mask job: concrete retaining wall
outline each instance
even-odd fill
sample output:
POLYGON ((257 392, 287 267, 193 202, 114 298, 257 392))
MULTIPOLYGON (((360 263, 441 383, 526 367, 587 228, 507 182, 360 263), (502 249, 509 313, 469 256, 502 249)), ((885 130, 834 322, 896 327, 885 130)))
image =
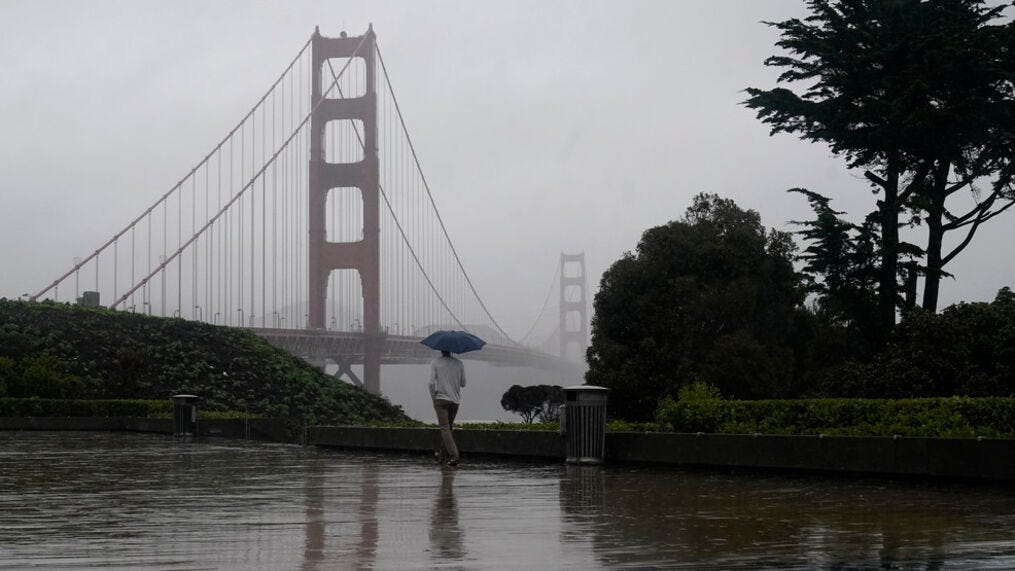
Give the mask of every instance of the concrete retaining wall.
MULTIPOLYGON (((440 448, 440 437, 437 428, 373 428, 350 426, 317 426, 308 428, 307 444, 313 445, 342 448, 409 451, 416 452, 431 452, 440 448)), ((455 429, 454 435, 457 446, 462 454, 483 454, 522 457, 564 459, 563 441, 558 433, 545 431, 479 430, 455 429)))
POLYGON ((857 437, 750 435, 639 433, 607 433, 607 460, 727 467, 810 470, 834 472, 981 479, 1015 480, 1015 440, 899 437, 857 437))
MULTIPOLYGON (((706 467, 770 469, 1015 481, 1015 439, 979 439, 846 437, 649 433, 607 433, 606 438, 606 462, 634 462, 706 467)), ((427 453, 439 448, 439 434, 436 428, 376 428, 333 426, 309 427, 306 444, 343 448, 409 451, 427 453)), ((456 429, 455 438, 463 454, 535 458, 563 462, 565 442, 557 432, 544 431, 480 430, 456 429)), ((0 430, 73 430, 172 433, 172 420, 123 417, 0 417, 0 430)), ((287 442, 284 421, 271 419, 202 420, 199 425, 200 435, 277 442, 287 442)))
MULTIPOLYGON (((1015 439, 979 439, 848 437, 649 433, 608 433, 606 437, 606 462, 634 462, 709 467, 770 469, 997 480, 1015 480, 1015 439)), ((439 448, 439 436, 435 428, 419 428, 310 427, 307 444, 332 447, 427 452, 439 448)), ((508 431, 455 429, 455 438, 463 454, 475 454, 531 457, 564 461, 563 439, 556 432, 508 431)))

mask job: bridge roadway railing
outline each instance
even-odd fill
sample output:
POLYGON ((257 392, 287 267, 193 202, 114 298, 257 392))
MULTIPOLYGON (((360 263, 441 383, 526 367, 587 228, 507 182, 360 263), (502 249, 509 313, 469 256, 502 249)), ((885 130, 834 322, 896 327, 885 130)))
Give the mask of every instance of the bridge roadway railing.
MULTIPOLYGON (((272 344, 300 357, 313 361, 331 359, 335 361, 356 364, 362 363, 368 347, 373 343, 381 345, 381 364, 418 364, 429 363, 436 353, 420 343, 421 337, 394 335, 380 335, 372 338, 362 333, 301 329, 247 328, 252 332, 272 344)), ((583 365, 568 361, 557 356, 525 348, 487 344, 482 350, 458 355, 464 360, 482 361, 501 366, 531 367, 571 374, 580 373, 583 369, 583 365)))

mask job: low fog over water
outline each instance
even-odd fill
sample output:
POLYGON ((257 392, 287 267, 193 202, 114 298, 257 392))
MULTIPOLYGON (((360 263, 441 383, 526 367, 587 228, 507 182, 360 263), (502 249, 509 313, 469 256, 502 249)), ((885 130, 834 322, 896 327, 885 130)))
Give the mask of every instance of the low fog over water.
MULTIPOLYGON (((570 386, 583 383, 581 376, 560 374, 536 368, 502 367, 478 361, 466 360, 465 364, 468 384, 462 391, 461 408, 457 422, 488 421, 520 422, 520 417, 503 409, 500 404, 501 397, 513 384, 524 385, 544 384, 570 386)), ((385 365, 382 369, 381 393, 394 404, 402 406, 406 414, 415 419, 430 423, 436 422, 433 406, 428 393, 429 365, 385 365)), ((353 366, 353 370, 359 375, 362 368, 353 366)), ((333 372, 333 367, 329 367, 328 372, 333 372)))

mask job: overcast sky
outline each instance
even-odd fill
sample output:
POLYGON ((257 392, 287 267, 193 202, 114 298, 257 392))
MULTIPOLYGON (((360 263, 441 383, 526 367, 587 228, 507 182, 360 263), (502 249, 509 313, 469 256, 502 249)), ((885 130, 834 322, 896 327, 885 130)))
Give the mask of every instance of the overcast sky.
MULTIPOLYGON (((437 203, 476 286, 509 333, 520 337, 538 312, 561 252, 585 251, 593 292, 604 269, 634 246, 645 229, 678 218, 697 192, 714 192, 760 212, 765 225, 788 229, 787 221, 809 216, 805 201, 784 189, 803 186, 836 198, 834 205, 858 218, 874 207, 868 185, 821 146, 774 136, 741 104, 746 86, 772 87, 776 74, 762 65, 777 36, 760 22, 804 15, 798 0, 591 2, 434 2, 320 1, 254 2, 0 1, 0 252, 0 296, 12 297, 41 288, 94 249, 162 194, 222 138, 278 75, 318 24, 323 35, 360 34, 372 22, 437 203)), ((997 252, 1012 239, 1010 215, 981 230, 972 246, 949 268, 957 277, 942 284, 942 302, 992 299, 998 288, 1015 282, 1015 261, 997 252)))

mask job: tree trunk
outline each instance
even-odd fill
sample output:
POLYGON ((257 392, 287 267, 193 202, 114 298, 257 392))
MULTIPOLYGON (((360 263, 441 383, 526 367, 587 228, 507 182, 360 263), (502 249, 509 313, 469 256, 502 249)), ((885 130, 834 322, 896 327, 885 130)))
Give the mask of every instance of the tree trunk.
POLYGON ((928 233, 926 252, 926 267, 922 306, 926 310, 936 312, 937 308, 942 267, 943 215, 943 204, 939 204, 938 197, 934 196, 927 213, 928 233))
POLYGON ((904 290, 905 296, 903 307, 904 310, 909 310, 916 306, 916 294, 918 279, 918 264, 915 260, 906 261, 905 268, 905 286, 904 290))
POLYGON ((899 210, 898 198, 900 177, 896 158, 889 158, 885 182, 882 188, 885 194, 880 207, 880 218, 882 238, 881 251, 881 267, 878 299, 878 336, 882 339, 886 338, 895 325, 896 307, 898 292, 898 283, 897 279, 899 232, 898 224, 899 210))
POLYGON ((928 236, 926 250, 926 268, 922 307, 936 313, 939 294, 939 289, 943 266, 942 257, 942 247, 944 232, 943 216, 945 209, 945 202, 947 197, 948 175, 950 168, 950 162, 942 161, 935 170, 934 177, 930 186, 930 199, 927 211, 928 236))

